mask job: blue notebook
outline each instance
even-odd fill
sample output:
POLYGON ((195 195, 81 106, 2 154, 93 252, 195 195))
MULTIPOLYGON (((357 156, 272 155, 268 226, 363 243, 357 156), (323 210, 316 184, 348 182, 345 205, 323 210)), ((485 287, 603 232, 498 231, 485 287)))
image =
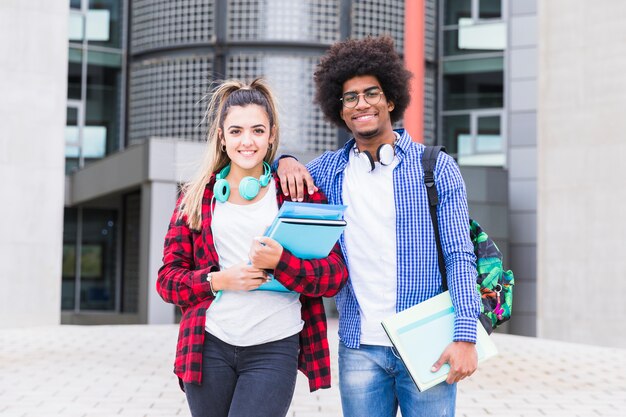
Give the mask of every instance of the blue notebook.
MULTIPOLYGON (((346 225, 343 215, 346 206, 325 204, 285 202, 271 225, 264 234, 277 241, 297 257, 303 259, 318 259, 327 257, 338 240, 346 225)), ((257 290, 263 290, 285 292, 292 292, 279 283, 270 273, 270 281, 260 286, 257 290)))

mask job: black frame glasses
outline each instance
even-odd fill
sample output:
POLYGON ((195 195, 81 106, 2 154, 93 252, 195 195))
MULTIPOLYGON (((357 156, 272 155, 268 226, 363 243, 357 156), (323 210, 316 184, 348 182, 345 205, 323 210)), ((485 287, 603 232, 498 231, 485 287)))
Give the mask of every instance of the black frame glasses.
POLYGON ((360 95, 362 96, 366 103, 373 106, 379 103, 384 92, 377 87, 365 90, 363 93, 348 92, 344 93, 340 99, 345 107, 350 108, 355 108, 358 104, 360 95))

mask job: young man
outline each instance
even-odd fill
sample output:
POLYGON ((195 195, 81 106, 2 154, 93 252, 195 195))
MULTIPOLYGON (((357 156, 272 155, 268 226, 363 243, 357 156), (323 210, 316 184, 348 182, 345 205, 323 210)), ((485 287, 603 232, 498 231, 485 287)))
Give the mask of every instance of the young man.
POLYGON ((465 186, 456 163, 446 154, 439 154, 435 172, 440 203, 438 207, 441 239, 448 274, 448 283, 456 315, 453 341, 433 366, 433 372, 446 362, 452 367, 447 381, 422 393, 417 390, 401 361, 396 355, 380 323, 382 319, 423 301, 441 292, 441 277, 438 269, 436 245, 430 217, 421 161, 424 146, 413 141, 404 129, 393 131, 392 124, 401 119, 410 99, 409 88, 410 73, 404 66, 389 37, 345 41, 335 44, 322 59, 315 73, 316 99, 328 119, 337 125, 348 129, 354 137, 340 150, 325 153, 307 165, 309 173, 294 158, 281 158, 278 171, 284 188, 297 201, 303 196, 305 184, 311 193, 315 184, 327 195, 330 203, 347 205, 345 217, 348 224, 340 243, 350 273, 349 282, 335 298, 339 314, 339 374, 343 414, 347 417, 395 417, 399 405, 403 416, 454 416, 457 382, 472 374, 478 365, 475 345, 477 320, 480 311, 479 296, 475 288, 476 282, 475 258, 468 231, 468 214, 465 186))

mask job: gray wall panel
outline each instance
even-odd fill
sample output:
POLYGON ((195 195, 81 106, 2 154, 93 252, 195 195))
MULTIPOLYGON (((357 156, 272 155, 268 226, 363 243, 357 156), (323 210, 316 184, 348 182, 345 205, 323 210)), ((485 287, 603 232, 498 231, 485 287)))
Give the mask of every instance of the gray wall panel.
POLYGON ((530 78, 536 78, 538 69, 537 54, 537 48, 521 48, 519 49, 515 49, 510 52, 510 69, 511 67, 510 75, 511 79, 530 78))
POLYGON ((531 180, 535 179, 537 176, 537 159, 536 148, 532 147, 528 147, 526 148, 513 148, 509 150, 509 156, 510 160, 509 167, 509 175, 510 180, 526 179, 531 180))
POLYGON ((535 111, 530 112, 521 112, 511 113, 509 117, 509 147, 515 147, 534 146, 536 145, 537 131, 537 115, 535 111))
POLYGON ((537 273, 536 265, 537 263, 537 247, 533 244, 524 245, 520 244, 510 245, 510 257, 504 260, 504 267, 510 269, 513 271, 516 280, 518 279, 527 281, 536 279, 537 273))
POLYGON ((513 310, 517 316, 517 314, 532 314, 536 312, 537 308, 536 300, 537 288, 537 284, 535 280, 523 280, 515 277, 514 298, 513 310))
MULTIPOLYGON (((537 330, 536 313, 529 313, 517 312, 514 307, 512 314, 512 317, 509 323, 509 328, 511 333, 523 336, 534 336, 537 334, 537 330)), ((514 306, 516 301, 514 299, 514 306)))
POLYGON ((511 180, 509 192, 511 206, 515 207, 519 211, 525 211, 536 212, 537 206, 537 184, 536 180, 528 179, 530 180, 516 180, 511 180))
POLYGON ((510 0, 508 4, 511 10, 511 15, 516 16, 514 15, 532 14, 536 14, 537 10, 537 0, 510 0))
POLYGON ((510 22, 510 44, 513 48, 530 46, 533 47, 537 45, 537 17, 533 15, 529 16, 525 16, 511 17, 510 22))
POLYGON ((510 80, 509 87, 511 91, 510 94, 510 99, 509 103, 511 111, 527 111, 536 109, 537 95, 537 83, 535 79, 525 79, 523 80, 510 80))
POLYGON ((460 169, 466 184, 467 197, 469 202, 475 202, 492 203, 506 205, 508 197, 508 178, 507 171, 501 168, 495 167, 482 167, 462 166, 460 169))
POLYGON ((477 221, 489 236, 493 238, 506 239, 508 235, 507 207, 489 204, 470 203, 469 208, 470 217, 477 221))
POLYGON ((520 213, 516 212, 510 214, 510 222, 511 220, 510 228, 511 232, 510 239, 511 244, 524 244, 526 245, 535 243, 537 239, 537 232, 536 228, 537 220, 537 215, 534 213, 520 213))

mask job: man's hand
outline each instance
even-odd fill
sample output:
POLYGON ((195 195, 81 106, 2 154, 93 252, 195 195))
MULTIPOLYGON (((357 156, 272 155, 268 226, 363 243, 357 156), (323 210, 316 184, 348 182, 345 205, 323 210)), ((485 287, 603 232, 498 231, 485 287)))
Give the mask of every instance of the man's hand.
POLYGON ((443 364, 448 363, 450 367, 450 371, 446 380, 447 384, 453 384, 473 374, 477 368, 478 359, 475 344, 468 342, 451 342, 446 348, 437 361, 431 368, 431 372, 437 372, 443 364))
POLYGON ((281 183, 281 187, 285 196, 291 195, 291 200, 301 202, 304 200, 305 184, 309 194, 312 194, 318 190, 310 174, 304 165, 303 165, 295 159, 290 157, 286 157, 279 160, 278 164, 277 173, 281 183))

